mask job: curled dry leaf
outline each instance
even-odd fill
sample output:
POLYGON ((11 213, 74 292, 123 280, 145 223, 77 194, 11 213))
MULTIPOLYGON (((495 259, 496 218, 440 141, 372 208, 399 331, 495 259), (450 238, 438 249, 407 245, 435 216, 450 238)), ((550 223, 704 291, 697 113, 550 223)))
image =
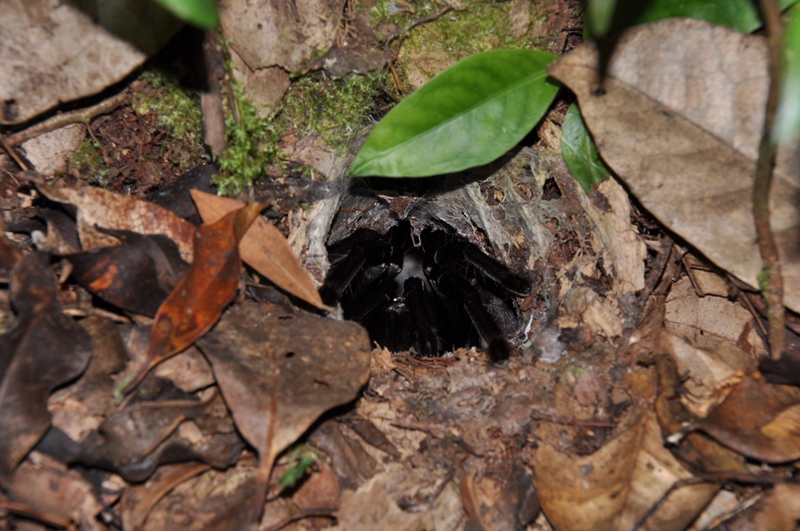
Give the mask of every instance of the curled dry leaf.
POLYGON ((57 299, 56 280, 41 254, 33 253, 21 259, 12 271, 11 280, 12 302, 18 313, 19 322, 16 328, 0 337, 0 486, 7 486, 14 469, 50 427, 51 421, 47 406, 48 396, 54 388, 79 376, 85 369, 90 357, 91 343, 89 335, 71 319, 63 314, 57 299))
POLYGON ((51 200, 76 206, 78 210, 77 216, 79 237, 84 250, 115 245, 119 243, 118 239, 108 234, 104 234, 96 230, 95 226, 107 229, 124 230, 146 235, 162 234, 168 237, 178 246, 182 259, 188 262, 192 262, 194 226, 161 206, 129 196, 118 194, 95 187, 63 187, 57 188, 36 184, 40 191, 51 200))
POLYGON ((724 401, 704 418, 696 422, 691 426, 707 433, 721 443, 748 457, 770 463, 784 463, 800 459, 800 434, 797 428, 800 423, 800 390, 794 387, 769 384, 757 373, 744 379, 736 385, 724 401))
POLYGON ((275 457, 305 432, 324 411, 354 399, 369 377, 371 349, 367 332, 355 323, 330 320, 302 312, 289 316, 273 316, 263 313, 257 304, 246 302, 230 309, 223 317, 215 330, 197 343, 210 361, 215 377, 238 428, 244 437, 259 453, 259 487, 253 495, 252 520, 257 519, 263 504, 268 479, 275 457))
MULTIPOLYGON (((606 530, 630 529, 677 480, 691 477, 690 472, 683 467, 664 446, 660 428, 654 416, 633 413, 627 428, 592 455, 577 458, 560 452, 548 444, 541 444, 535 456, 534 466, 540 502, 544 513, 555 529, 583 529, 606 530)), ((663 530, 683 530, 702 510, 717 490, 717 486, 712 484, 699 484, 684 487, 672 493, 667 500, 647 521, 647 528, 663 530)))
MULTIPOLYGON (((751 194, 768 84, 766 46, 762 37, 747 35, 698 20, 672 19, 633 28, 627 32, 616 47, 601 90, 596 47, 586 44, 550 66, 549 72, 576 93, 585 122, 592 133, 602 157, 652 214, 724 269, 756 289, 762 264, 756 243, 751 194)), ((800 312, 800 219, 797 208, 800 143, 782 149, 777 161, 771 201, 772 225, 782 254, 786 306, 800 312)))
MULTIPOLYGON (((192 400, 177 400, 140 402, 115 413, 106 419, 97 431, 91 433, 63 459, 71 464, 80 463, 90 467, 100 467, 114 471, 130 482, 140 482, 149 479, 160 465, 180 461, 197 460, 222 470, 234 464, 245 444, 234 428, 232 419, 228 416, 222 398, 217 394, 203 402, 192 400)), ((71 447, 72 443, 62 440, 62 446, 71 447)))
POLYGON ((214 223, 196 229, 194 235, 194 259, 186 274, 159 308, 153 323, 145 363, 129 386, 129 390, 139 384, 153 366, 187 348, 206 333, 219 319, 224 309, 235 297, 238 287, 241 264, 238 251, 238 244, 262 208, 259 203, 253 203, 229 213, 214 223))
POLYGON ((100 298, 122 309, 153 317, 161 304, 187 271, 188 265, 180 259, 179 252, 173 241, 163 235, 146 236, 128 231, 100 230, 119 238, 123 241, 123 245, 94 249, 65 257, 73 266, 72 275, 82 286, 100 298))
MULTIPOLYGON (((240 243, 239 250, 242 260, 279 287, 318 308, 330 310, 323 302, 312 280, 295 255, 284 237, 277 228, 258 217, 240 243)), ((229 212, 242 206, 241 202, 192 189, 191 193, 201 217, 205 223, 212 223, 229 212)))

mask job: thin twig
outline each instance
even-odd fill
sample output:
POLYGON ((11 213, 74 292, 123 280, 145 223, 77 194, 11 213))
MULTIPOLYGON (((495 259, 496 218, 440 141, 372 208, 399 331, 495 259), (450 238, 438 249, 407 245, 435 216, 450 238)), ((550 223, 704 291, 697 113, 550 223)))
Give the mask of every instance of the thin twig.
POLYGON ((763 272, 765 277, 761 287, 767 291, 770 354, 773 359, 778 359, 786 348, 785 313, 783 302, 783 281, 778 247, 771 229, 770 218, 769 200, 776 154, 776 146, 772 138, 772 131, 778 104, 781 79, 782 45, 782 25, 777 0, 760 0, 761 11, 765 22, 768 43, 770 83, 753 189, 754 215, 759 247, 764 266, 763 272))
POLYGON ((87 124, 94 118, 104 114, 108 114, 129 102, 130 98, 128 91, 123 91, 118 94, 107 99, 93 106, 57 114, 46 120, 21 131, 7 136, 6 141, 8 145, 14 147, 40 135, 69 125, 78 123, 87 124))

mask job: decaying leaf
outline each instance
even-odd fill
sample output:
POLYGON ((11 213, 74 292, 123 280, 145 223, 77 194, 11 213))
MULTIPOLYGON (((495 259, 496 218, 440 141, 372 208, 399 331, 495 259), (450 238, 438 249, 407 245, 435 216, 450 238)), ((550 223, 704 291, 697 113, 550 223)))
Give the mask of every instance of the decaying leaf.
POLYGON ((65 465, 37 452, 33 452, 30 459, 23 462, 14 475, 13 482, 9 488, 9 493, 14 501, 28 506, 43 514, 78 523, 81 530, 92 531, 101 531, 106 529, 97 518, 104 507, 93 485, 78 470, 68 470, 65 465))
MULTIPOLYGON (((757 277, 762 267, 752 212, 752 186, 768 85, 766 45, 762 37, 746 35, 698 20, 672 19, 636 27, 626 33, 615 49, 606 78, 600 88, 595 45, 586 44, 550 66, 549 72, 568 86, 577 95, 581 112, 602 156, 651 213, 722 268, 758 290, 757 277)), ((785 305, 800 312, 800 219, 797 207, 800 143, 782 149, 778 156, 772 194, 772 223, 781 251, 785 289, 785 305)))
POLYGON ((129 2, 70 4, 53 4, 43 0, 3 2, 0 6, 0 32, 4 37, 4 44, 0 49, 0 71, 15 72, 0 79, 0 102, 13 102, 12 109, 6 110, 0 118, 0 124, 20 123, 63 102, 93 95, 122 79, 144 62, 148 54, 155 53, 180 27, 180 22, 155 3, 129 2))
POLYGON ((139 482, 148 479, 160 465, 178 461, 197 460, 222 470, 234 464, 245 443, 238 435, 219 394, 213 394, 204 401, 185 399, 139 402, 118 411, 106 419, 98 430, 89 434, 66 460, 70 463, 79 463, 89 466, 98 466, 115 471, 128 481, 139 482))
POLYGON ((144 524, 152 509, 164 495, 180 483, 207 470, 209 466, 202 463, 190 462, 163 466, 145 483, 130 487, 124 492, 121 502, 121 515, 124 529, 143 530, 144 524))
MULTIPOLYGON (((560 452, 548 444, 541 444, 535 456, 534 467, 542 510, 555 529, 582 529, 605 530, 630 529, 677 480, 691 477, 690 473, 676 460, 664 446, 660 428, 654 416, 633 413, 632 422, 616 437, 590 456, 578 457, 560 452)), ((646 529, 681 530, 694 519, 710 500, 717 487, 713 484, 698 484, 684 487, 673 492, 666 501, 646 522, 646 529)))
POLYGON ((707 433, 723 444, 751 458, 770 463, 784 463, 800 459, 800 432, 797 428, 800 423, 800 388, 769 384, 757 373, 746 378, 733 388, 724 401, 704 418, 696 422, 691 426, 707 433))
MULTIPOLYGON (((323 302, 313 282, 297 258, 286 240, 277 228, 258 217, 240 243, 239 251, 243 261, 281 288, 320 309, 329 309, 323 302)), ((192 189, 191 193, 199 212, 205 223, 212 223, 229 212, 242 206, 241 202, 228 198, 221 197, 192 189)))
POLYGON ((49 187, 42 184, 36 184, 40 191, 51 200, 76 206, 78 210, 77 216, 79 237, 84 250, 115 245, 119 243, 118 239, 108 234, 104 234, 96 230, 95 226, 107 229, 124 230, 146 235, 162 234, 171 239, 178 246, 182 259, 191 263, 193 254, 193 237, 195 229, 191 224, 161 206, 129 196, 118 194, 96 187, 49 187))
POLYGON ((162 235, 147 236, 127 231, 116 231, 103 229, 102 231, 118 237, 123 241, 123 245, 94 249, 81 253, 70 255, 66 259, 73 265, 72 276, 85 288, 102 299, 122 309, 152 317, 167 296, 187 271, 188 265, 180 259, 177 248, 172 240, 162 235))
POLYGON ((7 486, 14 469, 50 427, 50 414, 47 408, 47 398, 54 388, 75 378, 83 372, 89 360, 92 345, 88 334, 74 322, 63 314, 57 298, 56 279, 40 254, 33 253, 22 258, 12 270, 11 281, 12 300, 20 318, 16 328, 0 337, 0 485, 7 486))
POLYGON ((291 8, 281 1, 273 0, 250 2, 243 0, 224 0, 220 6, 220 20, 224 36, 232 41, 231 45, 250 68, 257 69, 277 65, 290 72, 300 70, 316 51, 329 49, 333 41, 339 18, 343 10, 344 0, 301 0, 293 3, 291 8), (259 26, 254 26, 253 21, 259 21, 259 26))
POLYGON ((243 303, 227 311, 214 330, 197 344, 210 360, 218 384, 240 432, 259 453, 259 486, 252 496, 251 519, 255 520, 261 512, 268 478, 276 456, 298 438, 326 410, 354 399, 369 377, 370 345, 366 332, 355 323, 329 320, 301 312, 290 316, 264 314, 256 303, 243 303))
POLYGON ((146 362, 127 389, 131 389, 138 385, 152 367, 187 348, 206 333, 217 321, 225 308, 234 299, 238 287, 241 264, 238 251, 239 242, 262 207, 259 203, 253 203, 228 214, 214 223, 202 226, 195 231, 194 242, 194 259, 187 273, 160 307, 155 317, 150 336, 146 362))
POLYGON ((755 360, 765 353, 761 340, 753 327, 753 316, 739 304, 723 297, 713 296, 698 297, 693 286, 688 278, 683 278, 673 284, 666 299, 664 322, 660 348, 669 353, 677 364, 678 373, 687 376, 682 382, 682 402, 695 417, 704 417, 710 408, 721 400, 730 385, 738 381, 742 375, 755 370, 755 360))

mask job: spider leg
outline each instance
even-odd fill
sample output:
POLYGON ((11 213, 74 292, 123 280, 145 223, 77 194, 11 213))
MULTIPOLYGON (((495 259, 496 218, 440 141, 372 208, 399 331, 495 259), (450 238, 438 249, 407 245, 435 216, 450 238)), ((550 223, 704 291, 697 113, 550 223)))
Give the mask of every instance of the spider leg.
POLYGON ((425 290, 421 278, 413 277, 407 279, 404 284, 404 292, 411 309, 413 327, 412 331, 416 338, 414 345, 419 355, 430 357, 439 355, 441 348, 440 342, 437 336, 439 327, 437 325, 430 293, 425 290))
POLYGON ((498 261, 483 253, 473 245, 466 245, 458 241, 447 243, 435 253, 435 261, 446 267, 457 269, 456 273, 462 277, 466 276, 464 272, 468 264, 474 267, 484 276, 498 283, 505 290, 519 297, 527 297, 531 291, 531 284, 529 279, 514 273, 498 261))
POLYGON ((365 286, 365 289, 361 290, 364 295, 363 297, 359 297, 358 306, 351 308, 344 309, 344 318, 361 322, 372 312, 383 304, 387 304, 395 298, 399 287, 393 278, 398 274, 389 272, 383 280, 373 282, 365 286))
POLYGON ((365 263, 367 258, 367 253, 361 246, 355 246, 342 259, 331 268, 320 291, 321 296, 326 304, 333 304, 341 297, 345 290, 352 282, 365 263))
POLYGON ((461 294, 466 313, 486 346, 490 360, 495 363, 507 360, 510 356, 511 348, 496 320, 485 307, 478 290, 467 281, 457 276, 450 276, 446 279, 440 279, 440 284, 452 283, 452 287, 461 294))
POLYGON ((413 330, 411 316, 404 297, 400 296, 395 298, 387 307, 385 312, 377 316, 367 324, 367 328, 371 338, 380 345, 393 352, 398 352, 408 350, 412 347, 413 339, 410 333, 413 330))

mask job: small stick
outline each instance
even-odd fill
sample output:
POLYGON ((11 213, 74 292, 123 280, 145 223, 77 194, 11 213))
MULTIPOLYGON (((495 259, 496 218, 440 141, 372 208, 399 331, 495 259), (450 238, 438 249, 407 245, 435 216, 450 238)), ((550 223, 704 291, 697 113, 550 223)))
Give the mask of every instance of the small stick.
POLYGON ((7 136, 5 141, 10 147, 15 147, 27 141, 40 135, 60 128, 69 125, 77 123, 86 124, 94 118, 101 115, 109 113, 124 105, 129 102, 130 95, 126 90, 93 106, 57 114, 46 120, 21 131, 7 136))
POLYGON ((753 207, 759 247, 764 265, 762 272, 767 278, 759 284, 767 300, 769 332, 770 357, 776 361, 786 349, 785 312, 783 301, 783 281, 778 246, 771 228, 769 202, 777 147, 772 138, 772 131, 778 104, 781 81, 782 45, 782 28, 779 8, 776 0, 760 0, 761 11, 765 22, 768 43, 770 83, 753 189, 753 207))

